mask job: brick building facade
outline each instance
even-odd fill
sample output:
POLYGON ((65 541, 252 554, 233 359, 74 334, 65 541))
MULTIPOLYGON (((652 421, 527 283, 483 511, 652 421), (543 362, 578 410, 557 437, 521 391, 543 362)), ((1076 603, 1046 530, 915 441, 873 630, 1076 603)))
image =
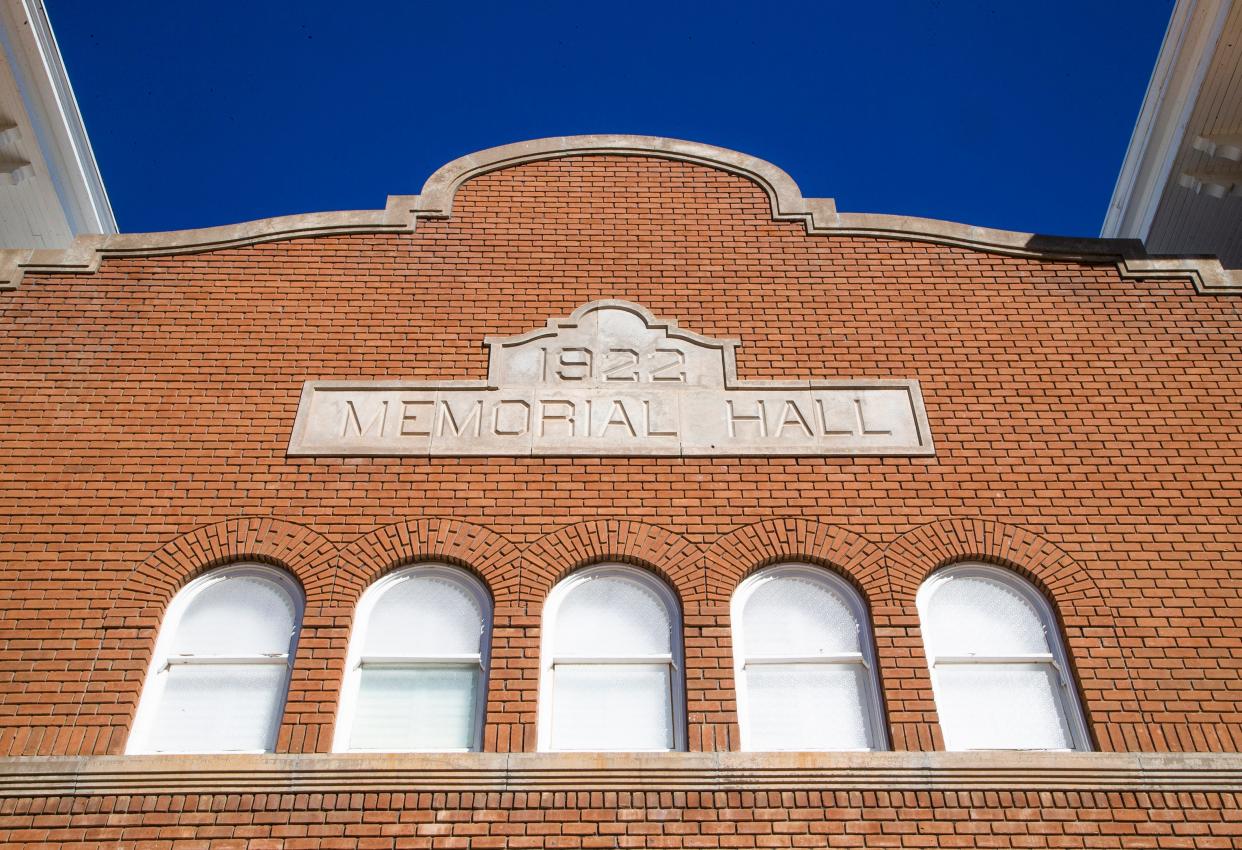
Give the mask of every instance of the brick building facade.
POLYGON ((841 213, 827 200, 804 199, 789 177, 765 162, 703 145, 633 137, 577 137, 496 148, 444 166, 417 197, 393 197, 384 211, 300 216, 199 231, 83 238, 66 251, 7 252, 0 335, 0 846, 173 847, 1230 847, 1242 840, 1242 492, 1240 279, 1211 260, 1147 257, 1136 242, 1056 239, 896 217, 841 213), (735 340, 739 381, 917 380, 935 453, 825 455, 299 456, 288 453, 304 381, 486 381, 485 337, 516 337, 601 299, 624 299, 695 334, 735 340), (200 574, 238 561, 263 563, 293 576, 305 596, 301 628, 272 754, 124 755, 168 604, 200 574), (425 561, 452 565, 479 577, 493 603, 480 753, 332 753, 354 611, 366 588, 394 569, 425 561), (685 753, 539 753, 541 615, 549 592, 575 570, 607 561, 649 570, 671 588, 680 606, 685 753), (729 601, 757 568, 789 562, 815 565, 845 579, 866 605, 887 752, 742 752, 729 601), (984 562, 1019 575, 1049 601, 1084 718, 1089 752, 946 751, 915 597, 929 575, 958 562, 984 562))

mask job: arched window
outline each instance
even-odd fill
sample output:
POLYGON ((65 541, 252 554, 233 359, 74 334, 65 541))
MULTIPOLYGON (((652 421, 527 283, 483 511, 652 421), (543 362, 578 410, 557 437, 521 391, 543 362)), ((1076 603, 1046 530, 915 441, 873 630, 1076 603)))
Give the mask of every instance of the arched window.
POLYGON ((763 569, 746 579, 734 594, 731 612, 734 641, 734 664, 743 750, 870 750, 887 748, 866 611, 859 595, 843 579, 826 570, 805 564, 786 564, 763 569))
POLYGON ((1085 725, 1053 615, 1043 595, 1026 581, 1009 570, 983 564, 963 564, 936 572, 921 586, 917 601, 940 721, 947 750, 1002 749, 1074 750, 1089 748, 1085 725))
POLYGON ((653 751, 681 749, 685 746, 681 623, 677 599, 663 582, 644 570, 613 564, 586 568, 561 581, 548 596, 543 619, 539 744, 541 750, 616 751, 653 751))
POLYGON ((334 744, 336 751, 467 751, 479 749, 484 711, 492 612, 490 595, 481 583, 462 568, 429 564, 404 568, 382 578, 366 591, 359 603, 349 650, 334 744))
POLYGON ((187 585, 170 603, 161 628, 126 752, 134 753, 264 752, 273 748, 283 711, 302 616, 303 598, 297 583, 284 572, 258 564, 238 564, 211 571, 187 585))

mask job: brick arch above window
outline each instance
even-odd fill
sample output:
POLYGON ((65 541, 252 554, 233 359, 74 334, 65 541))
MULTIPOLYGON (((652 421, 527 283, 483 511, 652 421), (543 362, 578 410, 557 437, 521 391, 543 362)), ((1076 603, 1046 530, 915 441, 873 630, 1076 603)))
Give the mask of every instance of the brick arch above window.
MULTIPOLYGON (((110 716, 111 732, 93 745, 105 752, 118 753, 122 750, 149 665, 150 655, 170 602, 189 582, 213 569, 235 563, 258 562, 287 571, 300 585, 305 596, 305 610, 310 617, 329 601, 337 549, 327 538, 300 524, 269 517, 239 517, 197 527, 170 540, 138 564, 110 601, 100 645, 101 657, 115 658, 103 676, 93 673, 86 686, 87 695, 110 693, 116 704, 110 716)), ((293 695, 296 679, 289 692, 293 695)))
MULTIPOLYGON (((1027 579, 1044 595, 1060 627, 1094 747, 1107 751, 1133 746, 1127 742, 1139 701, 1128 663, 1116 664, 1116 658, 1127 654, 1119 639, 1114 611, 1087 567, 1055 543, 1026 528, 980 518, 941 520, 914 528, 887 544, 885 555, 894 608, 913 610, 920 585, 936 570, 957 563, 980 562, 1010 569, 1027 579)), ((924 668, 909 670, 930 697, 930 681, 924 681, 924 668)), ((921 635, 916 654, 922 656, 921 635)), ((929 712, 923 722, 935 722, 929 712)), ((918 634, 917 628, 910 629, 910 638, 918 634)))
POLYGON ((422 561, 447 563, 470 570, 486 584, 496 605, 515 602, 518 596, 520 551, 509 539, 487 527, 451 518, 422 518, 386 525, 358 538, 341 550, 338 560, 338 596, 355 602, 367 587, 393 569, 422 561))
POLYGON ((197 527, 169 541, 138 565, 120 590, 117 598, 165 604, 187 583, 210 569, 235 562, 255 561, 280 567, 291 573, 302 585, 308 602, 329 595, 332 581, 332 563, 338 554, 335 545, 325 537, 303 525, 271 517, 239 517, 197 527))
POLYGON ((875 602, 889 595, 881 547, 861 535, 838 526, 799 517, 774 517, 740 527, 714 541, 705 552, 707 592, 709 601, 727 603, 738 586, 747 576, 762 567, 783 562, 808 562, 834 569, 856 586, 866 600, 875 602))
POLYGON ((980 518, 940 520, 916 527, 895 539, 884 548, 884 555, 894 601, 913 600, 924 580, 937 569, 959 562, 980 561, 1014 569, 1032 581, 1049 599, 1068 627, 1071 618, 1082 621, 1076 625, 1086 625, 1090 618, 1103 617, 1111 625, 1112 613, 1090 572, 1057 544, 1025 528, 980 518))
POLYGON ((619 562, 645 567, 663 578, 679 595, 683 604, 705 599, 701 548, 690 540, 667 529, 640 521, 620 519, 600 519, 565 526, 533 541, 522 554, 522 600, 535 604, 542 603, 554 585, 570 573, 582 567, 601 562, 619 562))

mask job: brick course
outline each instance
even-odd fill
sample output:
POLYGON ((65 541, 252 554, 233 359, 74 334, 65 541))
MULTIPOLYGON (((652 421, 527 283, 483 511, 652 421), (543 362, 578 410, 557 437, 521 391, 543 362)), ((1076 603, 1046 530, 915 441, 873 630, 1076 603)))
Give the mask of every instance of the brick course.
POLYGON ((122 797, 57 797, 0 801, 0 819, 8 826, 0 848, 123 847, 158 849, 269 850, 449 848, 874 848, 1234 848, 1242 838, 1242 816, 1237 795, 1217 793, 1099 792, 818 792, 673 792, 584 791, 512 793, 370 793, 186 795, 122 797))
MULTIPOLYGON (((773 221, 768 197, 748 179, 699 165, 638 156, 574 156, 498 170, 465 183, 447 220, 420 220, 414 234, 314 237, 181 256, 109 259, 92 275, 31 274, 0 298, 0 755, 121 753, 164 607, 176 590, 205 568, 248 557, 287 567, 305 586, 306 616, 278 751, 327 752, 355 600, 374 578, 402 563, 435 558, 473 569, 497 599, 484 748, 495 751, 533 750, 541 600, 559 576, 595 560, 621 560, 655 569, 675 587, 684 606, 690 750, 736 749, 728 597, 753 568, 784 559, 812 560, 843 573, 870 605, 893 748, 941 749, 913 595, 930 570, 977 557, 1017 569, 1048 593, 1063 628, 1096 749, 1108 751, 1242 751, 1242 549, 1239 545, 1242 348, 1237 298, 1197 295, 1189 281, 1125 281, 1114 266, 1017 258, 914 241, 808 235, 799 223, 773 221), (284 452, 304 379, 484 379, 483 336, 519 334, 598 298, 626 298, 703 335, 737 337, 740 379, 908 377, 920 380, 938 452, 926 458, 286 458, 284 452)), ((155 842, 289 838, 283 846, 424 846, 436 833, 491 847, 481 836, 552 836, 572 846, 815 846, 830 827, 839 846, 1012 846, 1207 846, 1238 824, 1236 796, 1131 800, 1124 794, 935 801, 932 792, 866 799, 657 801, 597 804, 583 800, 295 801, 172 798, 6 801, 16 842, 155 842), (1003 823, 963 815, 981 808, 1004 813, 1003 823), (292 818, 299 810, 325 817, 317 827, 292 818), (1100 823, 1083 812, 1132 812, 1100 823)))

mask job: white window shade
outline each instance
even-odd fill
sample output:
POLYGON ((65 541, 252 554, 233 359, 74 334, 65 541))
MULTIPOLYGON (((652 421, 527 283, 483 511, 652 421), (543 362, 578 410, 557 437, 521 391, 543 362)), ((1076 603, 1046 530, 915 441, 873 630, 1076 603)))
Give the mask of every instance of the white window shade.
POLYGON ((868 671, 861 665, 794 665, 756 665, 747 670, 745 676, 748 704, 748 749, 761 751, 772 750, 873 750, 873 737, 867 703, 868 671))
POLYGON ((859 595, 841 578, 824 569, 804 564, 785 564, 764 569, 745 580, 735 593, 732 608, 738 708, 744 750, 881 750, 886 744, 873 655, 865 608, 859 595))
POLYGON ((1030 597, 1013 584, 987 575, 963 574, 944 582, 935 595, 934 604, 927 608, 926 639, 933 652, 938 655, 969 655, 983 650, 992 655, 1011 655, 1031 653, 1048 653, 1050 649, 1043 620, 1030 597))
POLYGON ((671 649, 671 615, 665 603, 652 588, 624 574, 603 574, 585 578, 573 588, 562 604, 556 620, 556 644, 559 656, 632 656, 657 653, 666 655, 671 649))
POLYGON ((743 613, 747 657, 776 656, 815 656, 860 651, 859 624, 856 615, 842 594, 811 573, 787 572, 772 576, 765 580, 761 577, 749 595, 743 613))
POLYGON ((361 668, 357 701, 349 744, 351 749, 407 751, 428 750, 469 750, 475 743, 476 702, 478 698, 480 672, 478 665, 426 666, 373 666, 361 668))
POLYGON ((401 580, 392 581, 376 601, 366 624, 365 654, 371 656, 436 656, 480 653, 484 618, 484 602, 477 590, 469 586, 460 574, 427 569, 411 572, 401 580))
POLYGON ((985 564, 962 564, 940 571, 927 580, 919 591, 918 604, 941 727, 948 750, 994 749, 1072 750, 1089 748, 1086 728, 1050 606, 1036 589, 1013 572, 985 564))
POLYGON ((556 666, 552 712, 552 748, 560 750, 667 750, 674 748, 670 670, 668 664, 590 665, 567 663, 556 666))
POLYGON ((1009 664, 946 665, 937 670, 939 694, 938 709, 942 702, 941 720, 946 741, 967 745, 971 749, 1074 749, 1074 742, 1059 695, 1058 672, 1048 663, 1009 664))
POLYGON ((161 629, 127 748, 130 753, 263 752, 273 748, 282 715, 302 612, 302 595, 296 583, 283 572, 258 564, 239 564, 215 570, 190 583, 170 603, 161 629))
POLYGON ((393 572, 368 589, 358 604, 347 660, 334 746, 337 751, 466 751, 479 749, 485 703, 492 604, 485 587, 467 571, 441 564, 421 564, 393 572))
POLYGON ((155 710, 148 741, 150 751, 176 753, 248 751, 265 751, 271 749, 273 742, 272 731, 278 727, 283 707, 285 664, 176 664, 168 668, 161 701, 155 710))
POLYGON ((609 751, 667 750, 684 748, 684 695, 680 615, 676 598, 662 581, 644 570, 620 565, 601 565, 576 572, 551 591, 544 612, 539 727, 539 747, 544 750, 609 751))

